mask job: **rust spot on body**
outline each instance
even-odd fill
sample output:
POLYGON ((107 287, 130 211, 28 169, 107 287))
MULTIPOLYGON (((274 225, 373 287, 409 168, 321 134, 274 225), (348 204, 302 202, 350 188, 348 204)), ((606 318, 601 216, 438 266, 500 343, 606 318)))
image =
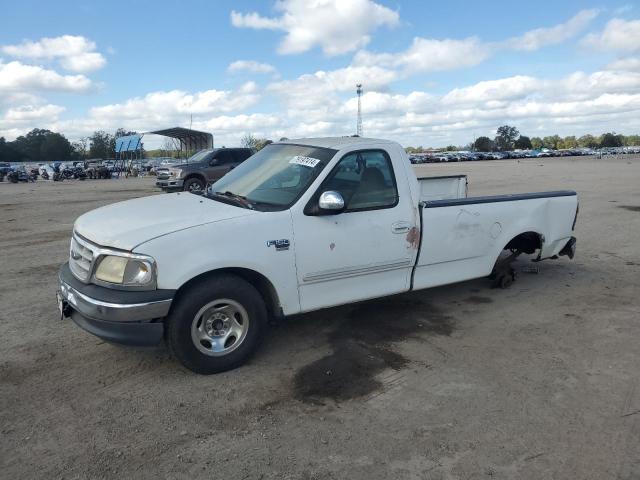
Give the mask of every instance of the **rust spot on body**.
POLYGON ((406 236, 406 240, 409 244, 410 247, 416 249, 419 247, 420 241, 420 230, 418 227, 414 226, 409 231, 406 236))

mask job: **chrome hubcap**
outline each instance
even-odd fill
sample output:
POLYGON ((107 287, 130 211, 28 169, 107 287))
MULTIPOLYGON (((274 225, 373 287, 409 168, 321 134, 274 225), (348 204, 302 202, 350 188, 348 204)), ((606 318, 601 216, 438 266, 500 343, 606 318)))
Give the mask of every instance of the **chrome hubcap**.
POLYGON ((200 352, 210 356, 220 356, 225 355, 238 348, 245 339, 249 324, 249 317, 243 306, 234 300, 228 299, 218 299, 204 305, 193 318, 191 329, 191 335, 193 343, 200 352))

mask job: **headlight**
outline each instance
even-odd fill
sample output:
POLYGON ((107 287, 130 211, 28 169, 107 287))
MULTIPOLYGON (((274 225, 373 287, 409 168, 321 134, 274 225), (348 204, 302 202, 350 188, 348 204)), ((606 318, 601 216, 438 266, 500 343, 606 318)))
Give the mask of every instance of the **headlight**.
POLYGON ((176 178, 180 178, 182 175, 182 170, 180 169, 175 169, 172 171, 172 175, 176 178))
POLYGON ((100 261, 95 271, 94 278, 100 281, 127 287, 153 287, 155 280, 154 262, 150 257, 146 258, 134 258, 125 256, 105 255, 100 261))

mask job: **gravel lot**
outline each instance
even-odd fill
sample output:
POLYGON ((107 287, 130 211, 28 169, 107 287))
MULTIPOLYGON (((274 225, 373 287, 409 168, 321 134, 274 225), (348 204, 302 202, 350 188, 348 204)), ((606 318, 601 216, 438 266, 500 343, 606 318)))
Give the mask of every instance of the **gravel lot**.
POLYGON ((163 348, 135 349, 108 345, 58 317, 54 296, 58 266, 66 260, 73 220, 85 211, 117 201, 157 193, 152 178, 122 180, 0 185, 1 312, 0 325, 0 471, 3 478, 43 478, 486 479, 639 479, 640 467, 640 157, 625 156, 615 159, 557 158, 424 165, 415 168, 422 174, 469 173, 470 195, 508 193, 573 188, 580 194, 577 257, 539 263, 539 273, 527 272, 528 260, 518 261, 519 278, 509 290, 492 290, 485 279, 294 317, 272 328, 262 348, 247 366, 228 373, 206 377, 190 373, 174 362, 163 348))

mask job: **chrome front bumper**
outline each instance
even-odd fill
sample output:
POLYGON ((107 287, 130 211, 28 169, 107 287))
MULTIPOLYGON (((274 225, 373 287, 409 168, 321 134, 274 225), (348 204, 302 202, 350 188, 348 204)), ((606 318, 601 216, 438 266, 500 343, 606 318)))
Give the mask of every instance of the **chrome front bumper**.
POLYGON ((157 344, 162 340, 164 328, 163 320, 169 313, 175 292, 174 290, 132 291, 116 290, 90 284, 84 284, 73 275, 67 262, 61 268, 59 274, 58 306, 62 317, 69 317, 81 328, 105 340, 116 343, 140 346, 157 344))
POLYGON ((94 319, 115 322, 133 322, 148 321, 153 319, 165 317, 168 313, 171 305, 172 299, 138 303, 115 303, 107 302, 90 297, 73 288, 61 279, 59 286, 59 290, 63 300, 67 302, 70 308, 77 311, 84 316, 94 319))
POLYGON ((183 188, 184 180, 182 179, 177 179, 169 177, 170 178, 164 179, 158 179, 156 182, 156 186, 163 188, 171 189, 176 188, 183 188))

